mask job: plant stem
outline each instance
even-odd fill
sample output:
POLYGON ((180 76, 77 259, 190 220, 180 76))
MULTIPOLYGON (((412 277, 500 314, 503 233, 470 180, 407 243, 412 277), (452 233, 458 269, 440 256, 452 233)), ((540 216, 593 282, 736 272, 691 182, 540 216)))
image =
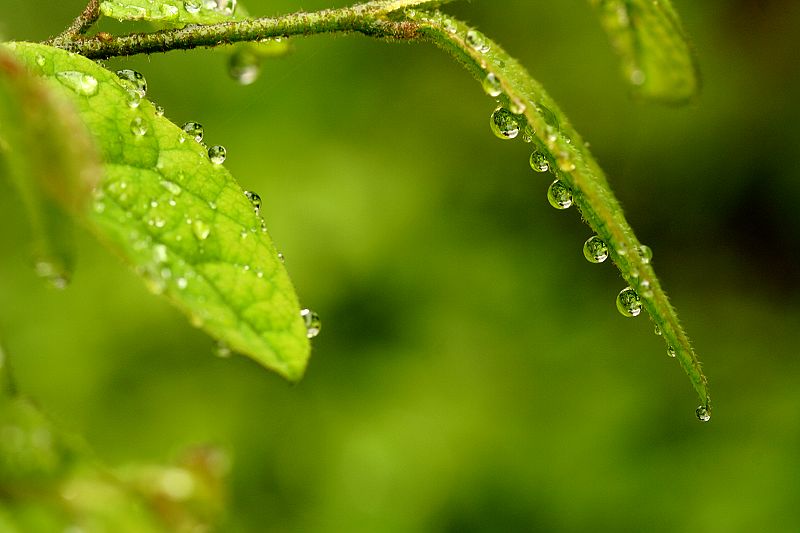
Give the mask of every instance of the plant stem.
POLYGON ((392 9, 373 3, 353 7, 308 13, 302 12, 275 18, 264 18, 207 25, 192 25, 179 29, 164 30, 148 34, 139 33, 116 37, 82 37, 72 34, 65 38, 59 37, 47 43, 82 55, 91 59, 105 59, 117 56, 125 56, 191 49, 199 47, 211 47, 239 42, 253 42, 272 38, 325 33, 338 33, 355 32, 374 37, 401 40, 417 39, 417 24, 410 21, 393 22, 384 17, 392 9))
POLYGON ((53 40, 53 42, 70 40, 85 33, 100 17, 100 0, 90 0, 83 12, 78 16, 68 28, 53 40))

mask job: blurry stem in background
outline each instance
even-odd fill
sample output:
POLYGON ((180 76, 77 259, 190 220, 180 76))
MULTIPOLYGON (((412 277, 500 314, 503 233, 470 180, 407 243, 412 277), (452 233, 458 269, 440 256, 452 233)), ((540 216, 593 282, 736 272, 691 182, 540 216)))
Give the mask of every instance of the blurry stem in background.
POLYGON ((402 2, 385 3, 373 2, 346 8, 307 13, 302 12, 275 18, 260 18, 248 20, 205 25, 195 25, 143 34, 139 33, 116 37, 107 35, 84 37, 78 35, 93 24, 96 14, 90 9, 97 1, 93 0, 69 29, 59 36, 44 43, 71 51, 95 60, 119 56, 127 56, 224 45, 239 42, 255 42, 272 38, 327 33, 358 32, 371 37, 405 40, 412 40, 420 37, 417 33, 418 24, 408 21, 393 22, 385 17, 397 9, 402 2))
POLYGON ((63 33, 54 39, 54 41, 72 39, 88 31, 100 17, 100 0, 90 0, 88 4, 84 10, 63 33))

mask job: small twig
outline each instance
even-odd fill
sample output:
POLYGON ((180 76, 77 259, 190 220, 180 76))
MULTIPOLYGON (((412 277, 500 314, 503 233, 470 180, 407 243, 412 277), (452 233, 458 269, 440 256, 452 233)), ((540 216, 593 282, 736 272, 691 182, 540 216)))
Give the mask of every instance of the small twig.
POLYGON ((76 37, 85 33, 93 26, 100 16, 100 0, 90 0, 84 11, 80 14, 66 30, 52 40, 55 43, 74 39, 76 37))

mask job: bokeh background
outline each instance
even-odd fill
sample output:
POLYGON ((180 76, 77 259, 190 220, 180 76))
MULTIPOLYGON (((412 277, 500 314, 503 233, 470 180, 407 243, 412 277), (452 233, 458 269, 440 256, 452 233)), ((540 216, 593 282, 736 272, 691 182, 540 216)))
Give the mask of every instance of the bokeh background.
MULTIPOLYGON (((655 250, 654 264, 705 364, 715 402, 714 420, 702 425, 694 418, 695 393, 646 318, 624 319, 613 304, 623 284, 612 265, 589 265, 580 248, 590 233, 574 211, 556 212, 545 202, 546 178, 530 171, 523 142, 500 142, 488 131, 493 103, 460 67, 433 46, 382 43, 359 36, 296 38, 291 55, 266 62, 260 81, 244 88, 227 77, 225 54, 207 50, 110 61, 109 68, 132 67, 147 75, 150 95, 177 124, 193 119, 205 124, 207 141, 228 147, 227 166, 245 187, 261 193, 266 218, 303 302, 321 315, 323 324, 305 380, 293 387, 244 357, 215 358, 212 341, 146 287, 88 234, 78 235, 78 267, 68 291, 48 289, 31 270, 22 211, 7 183, 0 183, 0 331, 20 386, 62 427, 82 436, 105 463, 168 462, 188 447, 205 442, 221 447, 233 459, 224 531, 295 532, 695 531, 728 532, 800 532, 800 251, 800 59, 800 4, 791 0, 674 0, 695 46, 703 74, 703 96, 687 107, 672 107, 631 100, 607 40, 586 1, 475 0, 448 5, 446 11, 475 24, 520 59, 554 96, 603 164, 638 236, 655 250)), ((40 40, 61 31, 86 3, 81 0, 2 0, 0 32, 5 39, 40 40)), ((346 5, 342 0, 248 0, 250 11, 260 16, 346 5)))

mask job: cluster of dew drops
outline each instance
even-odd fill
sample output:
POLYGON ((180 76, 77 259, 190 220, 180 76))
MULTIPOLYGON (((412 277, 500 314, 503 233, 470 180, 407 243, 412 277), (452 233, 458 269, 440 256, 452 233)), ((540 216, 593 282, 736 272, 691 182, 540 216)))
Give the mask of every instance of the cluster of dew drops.
MULTIPOLYGON (((127 104, 132 109, 137 109, 147 94, 147 81, 141 73, 130 69, 123 69, 116 72, 121 83, 127 92, 127 104)), ((203 143, 204 129, 202 125, 196 122, 187 122, 181 126, 182 134, 180 138, 181 143, 192 140, 200 144, 206 149, 209 161, 215 165, 223 165, 227 155, 226 149, 221 144, 208 147, 203 143)), ((89 97, 96 95, 99 90, 99 83, 95 77, 79 71, 64 71, 56 73, 57 80, 78 94, 89 97)), ((315 311, 305 308, 299 312, 306 329, 307 338, 315 338, 321 330, 321 320, 315 311)), ((146 136, 148 132, 148 123, 139 116, 135 116, 130 123, 130 131, 137 139, 146 136)), ((207 224, 201 224, 194 220, 193 230, 198 239, 203 240, 209 236, 211 229, 207 224)), ((261 198, 256 192, 244 191, 256 214, 260 219, 261 198)), ((232 353, 225 343, 219 343, 216 350, 217 355, 224 357, 232 353)), ((179 289, 185 289, 189 283, 183 277, 177 281, 179 289)), ((254 81, 257 75, 250 71, 244 76, 247 82, 254 81)), ((164 109, 160 106, 155 106, 155 116, 164 116, 164 109)), ((176 184, 169 182, 163 183, 170 190, 180 190, 176 184)), ((42 55, 35 59, 39 66, 43 66, 46 60, 42 55)), ((36 267, 38 271, 49 273, 49 269, 36 267)), ((67 284, 52 282, 55 286, 62 287, 67 284)), ((279 261, 284 262, 283 254, 278 253, 279 261)), ((262 231, 267 231, 262 218, 262 231)), ((159 252, 164 256, 167 250, 163 249, 159 252)), ((103 208, 99 202, 96 208, 103 208)))
MULTIPOLYGON (((538 142, 533 130, 522 115, 526 109, 525 103, 509 96, 509 106, 498 105, 490 117, 490 129, 497 137, 504 140, 513 140, 522 134, 522 138, 525 142, 534 144, 538 142)), ((618 293, 615 306, 624 317, 633 318, 639 316, 643 310, 642 298, 653 298, 653 292, 649 280, 639 280, 639 291, 628 285, 618 293)), ((547 198, 550 205, 556 209, 563 210, 569 209, 573 204, 573 194, 569 185, 557 177, 548 187, 547 198)), ((599 236, 593 235, 586 240, 583 247, 583 254, 589 262, 596 264, 605 262, 609 256, 609 247, 599 236)), ((560 131, 557 116, 543 104, 536 104, 536 110, 544 119, 546 126, 546 136, 549 141, 555 141, 560 131)), ((547 154, 542 149, 535 149, 529 159, 530 167, 537 173, 550 173, 554 166, 547 154)), ((488 96, 498 99, 504 94, 501 80, 494 72, 488 71, 482 82, 484 90, 488 96)), ((470 29, 464 36, 465 43, 481 54, 488 52, 489 48, 479 33, 470 29)), ((555 161, 555 165, 560 171, 569 172, 575 169, 574 163, 570 161, 567 154, 562 154, 555 161)), ((641 245, 637 251, 644 264, 649 264, 653 256, 652 250, 647 245, 641 245)), ((710 421, 710 410, 705 406, 699 406, 696 410, 696 415, 699 420, 705 422, 710 421)), ((449 31, 454 33, 458 30, 452 21, 445 20, 443 26, 449 31)), ((677 354, 675 347, 668 346, 667 355, 671 358, 675 358, 677 354)), ((657 324, 654 331, 657 336, 663 335, 657 324)))

